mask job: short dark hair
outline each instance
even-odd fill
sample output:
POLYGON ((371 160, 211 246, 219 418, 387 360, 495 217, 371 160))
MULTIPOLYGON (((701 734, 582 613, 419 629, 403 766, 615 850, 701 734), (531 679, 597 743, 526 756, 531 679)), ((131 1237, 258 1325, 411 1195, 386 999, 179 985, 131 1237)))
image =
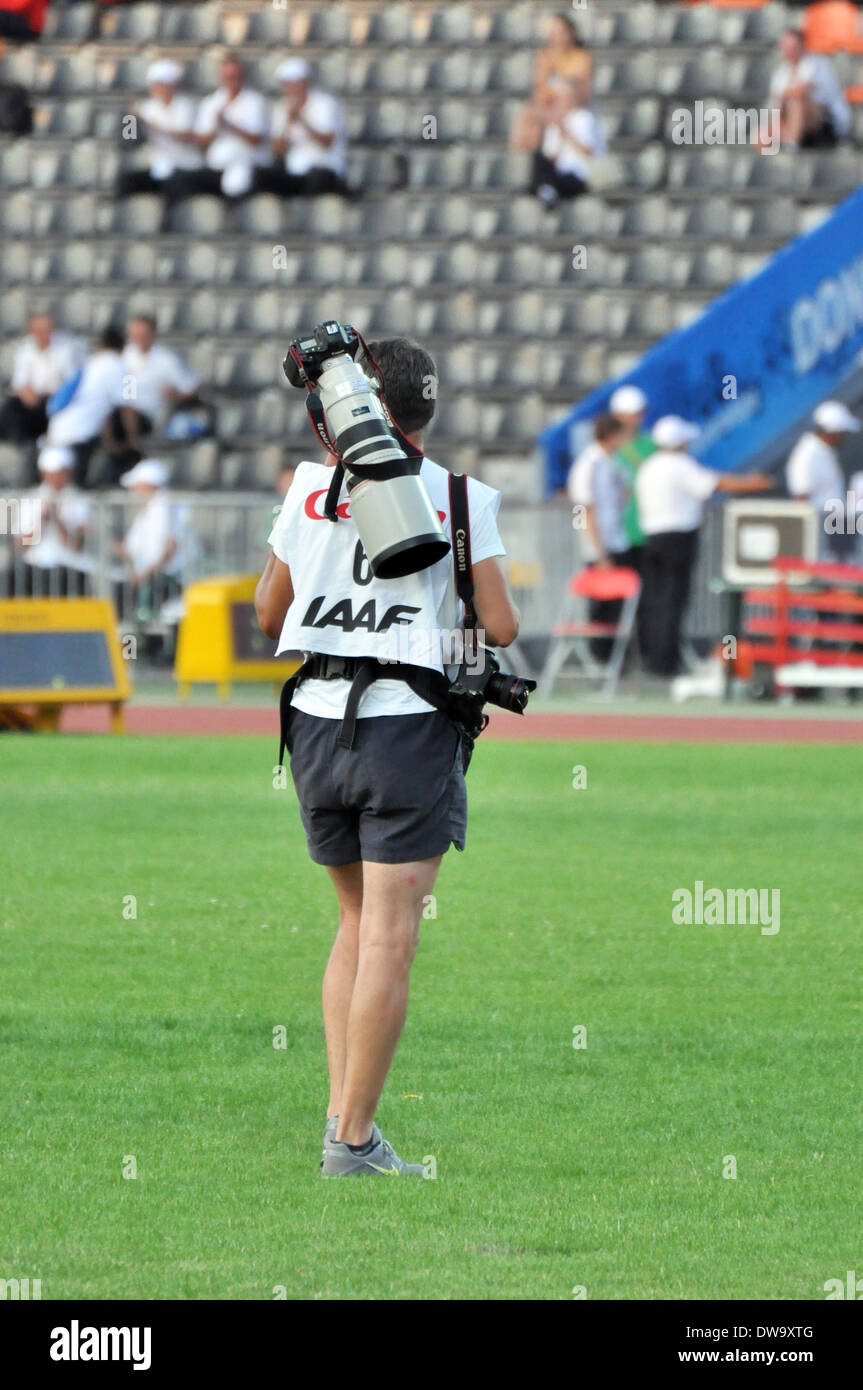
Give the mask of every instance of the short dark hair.
POLYGON ((621 432, 622 428, 620 420, 615 416, 609 413, 603 413, 596 417, 594 424, 594 436, 597 441, 602 442, 621 432))
POLYGON ((97 343, 102 350, 122 351, 125 345, 125 336, 115 325, 108 325, 102 330, 97 343))
POLYGON ((586 47, 580 36, 579 29, 573 17, 564 12, 557 12, 553 17, 565 26, 569 32, 572 43, 574 47, 582 48, 586 47))
POLYGON ((373 341, 368 344, 369 352, 379 367, 383 381, 383 395, 394 421, 405 434, 417 433, 426 427, 434 415, 437 386, 437 370, 432 356, 417 343, 403 336, 373 341))

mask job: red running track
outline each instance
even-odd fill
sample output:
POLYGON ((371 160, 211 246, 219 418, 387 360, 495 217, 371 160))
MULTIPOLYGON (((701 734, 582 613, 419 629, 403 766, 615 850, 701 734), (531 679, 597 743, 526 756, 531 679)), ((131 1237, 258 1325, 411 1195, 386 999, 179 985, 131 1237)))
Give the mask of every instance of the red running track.
MULTIPOLYGON (((486 737, 507 739, 644 741, 651 742, 828 743, 863 742, 863 718, 740 716, 702 716, 695 714, 631 714, 587 710, 574 713, 538 712, 522 717, 501 712, 493 714, 486 737)), ((179 705, 130 705, 124 714, 127 733, 153 735, 264 735, 278 739, 277 709, 179 705)), ((107 733, 109 724, 107 707, 68 706, 63 713, 61 729, 79 733, 107 733)))

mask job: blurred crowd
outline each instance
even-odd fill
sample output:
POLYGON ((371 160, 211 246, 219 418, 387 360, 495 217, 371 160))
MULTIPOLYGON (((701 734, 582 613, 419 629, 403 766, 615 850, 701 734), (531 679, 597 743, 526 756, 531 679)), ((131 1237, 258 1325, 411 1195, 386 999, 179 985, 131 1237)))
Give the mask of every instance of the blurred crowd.
POLYGON ((144 456, 147 440, 153 436, 189 438, 206 432, 212 417, 198 378, 177 352, 160 341, 154 316, 133 314, 123 330, 109 324, 87 350, 79 339, 58 331, 50 314, 38 308, 29 317, 27 333, 16 349, 9 393, 0 407, 0 439, 20 447, 28 481, 35 481, 40 447, 60 445, 70 452, 75 483, 81 488, 116 484, 121 474, 144 456))
MULTIPOLYGON (((792 449, 781 480, 758 473, 728 474, 705 467, 693 454, 700 433, 697 425, 672 414, 658 419, 649 431, 644 428, 650 401, 639 387, 624 384, 611 395, 608 410, 593 420, 592 438, 571 464, 567 489, 584 564, 592 569, 628 568, 637 571, 642 585, 637 617, 637 636, 643 667, 651 674, 669 679, 685 670, 681 641, 705 504, 716 494, 762 493, 783 487, 791 498, 811 505, 817 517, 821 559, 848 560, 848 540, 856 537, 857 511, 863 511, 863 471, 847 480, 838 453, 849 435, 860 431, 860 422, 841 401, 824 401, 815 409, 810 424, 792 449), (837 510, 843 514, 842 524, 836 525, 837 510)), ((620 618, 622 603, 598 598, 590 603, 590 621, 614 625, 620 618)), ((593 656, 599 661, 608 660, 612 642, 599 636, 592 643, 593 656)))
POLYGON ((311 66, 301 58, 285 59, 275 73, 280 95, 272 102, 247 83, 244 65, 234 53, 227 53, 220 62, 218 88, 197 105, 192 97, 182 91, 183 67, 166 58, 151 64, 147 72, 148 97, 132 111, 131 131, 148 149, 148 166, 125 168, 118 177, 117 196, 124 197, 146 192, 163 194, 167 213, 183 198, 204 193, 233 201, 257 192, 270 192, 282 197, 346 194, 347 143, 343 103, 315 83, 311 66))

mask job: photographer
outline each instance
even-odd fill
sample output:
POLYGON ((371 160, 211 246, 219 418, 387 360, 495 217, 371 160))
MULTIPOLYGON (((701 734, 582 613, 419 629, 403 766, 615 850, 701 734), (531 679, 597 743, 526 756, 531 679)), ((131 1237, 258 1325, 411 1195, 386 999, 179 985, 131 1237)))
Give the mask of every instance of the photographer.
MULTIPOLYGON (((410 655, 443 682, 445 635, 458 621, 452 553, 421 571, 394 580, 374 577, 351 515, 347 489, 341 488, 336 525, 325 517, 324 506, 337 460, 331 452, 323 464, 301 462, 270 537, 272 551, 255 594, 261 630, 279 641, 279 649, 325 653, 323 678, 303 680, 294 690, 284 731, 311 858, 327 868, 339 899, 339 927, 323 980, 323 1005, 331 1084, 322 1165, 324 1175, 424 1174, 422 1164, 405 1164, 381 1135, 373 1119, 405 1018, 409 976, 424 901, 432 891, 442 856, 451 845, 464 849, 467 809, 460 730, 442 710, 419 697, 404 679, 374 676, 350 719, 352 678, 342 670, 358 658, 389 660, 393 635, 410 639, 410 655)), ((506 646, 516 638, 519 620, 498 558, 505 553, 495 523, 501 495, 471 478, 467 491, 475 610, 489 645, 506 646)), ((422 452, 423 433, 434 412, 435 363, 424 350, 406 339, 389 339, 368 347, 381 372, 385 402, 410 445, 422 452)), ((452 534, 448 472, 424 457, 419 474, 449 540, 452 534)))

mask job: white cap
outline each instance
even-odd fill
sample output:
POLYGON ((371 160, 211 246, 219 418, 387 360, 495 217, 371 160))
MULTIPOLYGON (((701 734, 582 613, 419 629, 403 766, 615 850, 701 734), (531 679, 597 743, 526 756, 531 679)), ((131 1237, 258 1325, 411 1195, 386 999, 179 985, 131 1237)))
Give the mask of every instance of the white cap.
POLYGON ((129 488, 142 484, 160 487, 167 483, 170 476, 170 470, 167 464, 157 459, 145 459, 140 461, 129 471, 123 475, 120 480, 122 486, 129 488))
POLYGON ((38 467, 40 472, 48 474, 74 468, 76 459, 75 453, 71 448, 58 446, 46 446, 41 451, 38 458, 38 467))
POLYGON ((652 438, 659 447, 672 449, 679 448, 693 441, 700 432, 698 427, 692 423, 676 415, 668 415, 659 419, 654 425, 652 431, 652 438))
POLYGON ((183 70, 179 64, 169 59, 163 59, 153 63, 148 67, 146 78, 148 86, 156 84, 174 85, 180 80, 183 70))
POLYGON ((848 409, 843 403, 833 400, 829 400, 821 403, 815 410, 812 417, 814 424, 828 433, 855 432, 860 431, 861 423, 848 409))
POLYGON ((306 81, 311 75, 311 68, 307 62, 299 58, 292 58, 282 62, 276 70, 275 77, 279 83, 299 82, 306 81))
POLYGON ((645 410, 648 404, 648 399, 644 392, 639 387, 632 385, 625 385, 616 389, 610 399, 608 410, 614 416, 638 414, 645 410))

